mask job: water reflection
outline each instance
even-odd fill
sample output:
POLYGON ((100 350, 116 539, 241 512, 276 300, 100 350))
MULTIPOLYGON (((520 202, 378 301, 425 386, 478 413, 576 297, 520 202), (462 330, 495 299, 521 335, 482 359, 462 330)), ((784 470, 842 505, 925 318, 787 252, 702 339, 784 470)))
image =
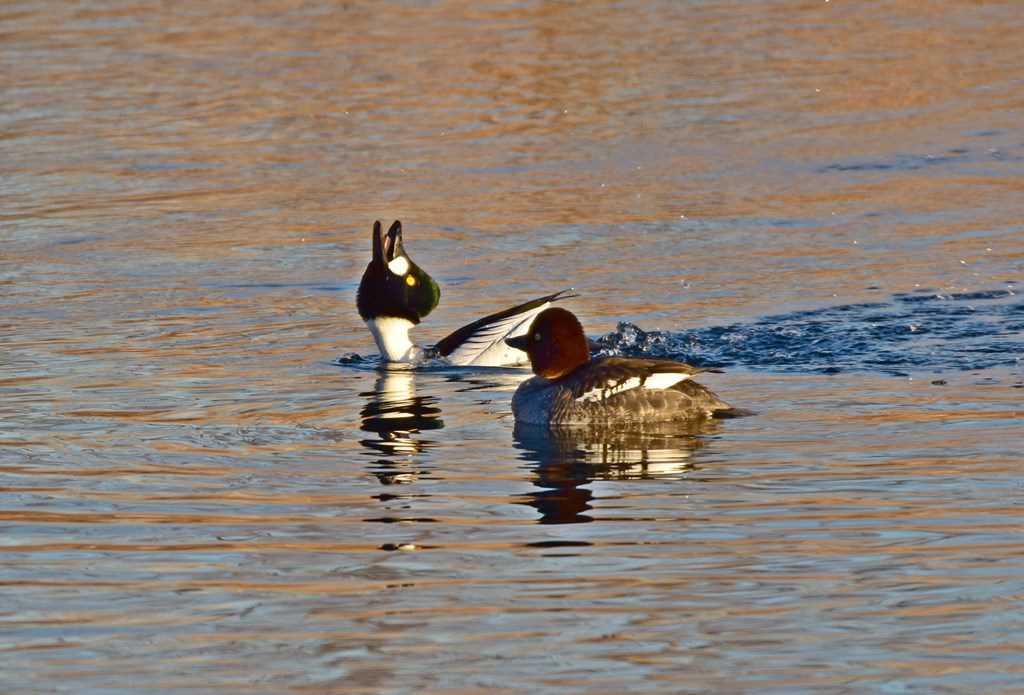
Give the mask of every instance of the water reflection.
POLYGON ((543 426, 517 424, 514 429, 515 446, 522 451, 521 458, 534 464, 535 478, 533 482, 541 491, 529 494, 523 503, 535 508, 542 514, 539 523, 556 524, 589 522, 593 520, 586 512, 591 509, 592 491, 585 486, 595 480, 624 480, 679 476, 694 467, 694 456, 703 445, 703 435, 714 433, 721 425, 713 420, 688 423, 667 423, 634 431, 598 426, 582 428, 550 428, 543 426))
POLYGON ((436 397, 415 395, 415 374, 411 369, 398 366, 383 368, 375 383, 373 391, 359 394, 367 400, 361 411, 361 430, 379 435, 376 439, 363 439, 359 442, 376 455, 383 454, 385 458, 378 458, 371 471, 385 485, 408 483, 418 479, 420 472, 415 467, 416 455, 435 445, 435 441, 417 436, 422 432, 444 428, 436 397))

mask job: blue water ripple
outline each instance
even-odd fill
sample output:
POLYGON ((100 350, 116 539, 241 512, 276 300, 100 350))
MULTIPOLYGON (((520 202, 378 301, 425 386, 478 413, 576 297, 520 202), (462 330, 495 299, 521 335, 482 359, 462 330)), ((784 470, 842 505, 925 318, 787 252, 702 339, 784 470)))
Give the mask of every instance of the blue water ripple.
POLYGON ((903 375, 917 371, 940 372, 1019 366, 1024 358, 1024 325, 1018 316, 1024 312, 1024 299, 1009 289, 943 295, 933 291, 894 295, 890 301, 841 305, 769 316, 749 322, 679 331, 645 331, 632 323, 619 323, 616 330, 595 340, 595 354, 670 358, 710 367, 740 366, 784 372, 827 373, 866 371, 903 375))

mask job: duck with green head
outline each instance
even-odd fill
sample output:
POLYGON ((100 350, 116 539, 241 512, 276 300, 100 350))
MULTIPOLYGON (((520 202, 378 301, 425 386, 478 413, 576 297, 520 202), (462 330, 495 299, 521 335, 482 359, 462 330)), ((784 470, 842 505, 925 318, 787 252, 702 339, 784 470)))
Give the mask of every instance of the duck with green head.
POLYGON ((411 259, 404 248, 401 222, 396 220, 385 233, 381 223, 376 221, 372 233, 372 257, 362 277, 357 294, 357 309, 368 327, 384 360, 391 362, 416 364, 426 359, 441 358, 454 365, 467 366, 524 366, 528 364, 527 353, 505 344, 504 339, 524 334, 535 316, 557 300, 578 296, 568 290, 547 295, 481 318, 451 333, 431 348, 415 345, 409 335, 410 330, 430 314, 439 303, 440 289, 431 276, 411 259))

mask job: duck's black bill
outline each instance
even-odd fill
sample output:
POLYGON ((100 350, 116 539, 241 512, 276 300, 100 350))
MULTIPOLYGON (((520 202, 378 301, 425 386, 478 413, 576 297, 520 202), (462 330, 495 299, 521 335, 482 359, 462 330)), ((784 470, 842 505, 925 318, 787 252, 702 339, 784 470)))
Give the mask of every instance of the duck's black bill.
POLYGON ((372 234, 373 261, 386 264, 393 260, 396 256, 404 255, 402 240, 402 229, 400 221, 395 220, 386 233, 379 221, 375 221, 372 234))
POLYGON ((529 339, 528 335, 515 336, 517 337, 506 338, 504 342, 511 347, 521 350, 526 351, 529 344, 529 339))
POLYGON ((373 226, 372 237, 372 262, 383 262, 383 255, 384 233, 380 221, 375 221, 373 226))
POLYGON ((384 259, 385 263, 389 263, 397 257, 405 255, 402 243, 402 227, 400 221, 395 220, 389 229, 383 239, 383 243, 384 259))

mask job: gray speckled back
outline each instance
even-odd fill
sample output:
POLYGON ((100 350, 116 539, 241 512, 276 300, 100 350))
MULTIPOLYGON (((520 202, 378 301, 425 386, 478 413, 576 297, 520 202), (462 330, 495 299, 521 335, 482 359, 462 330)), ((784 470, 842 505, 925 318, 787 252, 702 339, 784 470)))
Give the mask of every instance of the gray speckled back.
POLYGON ((720 399, 714 392, 691 379, 686 379, 669 388, 659 389, 635 388, 598 398, 581 399, 576 396, 583 390, 584 377, 578 373, 555 382, 536 376, 522 383, 517 390, 512 401, 513 414, 518 421, 537 424, 597 424, 691 420, 733 410, 731 406, 720 399))

